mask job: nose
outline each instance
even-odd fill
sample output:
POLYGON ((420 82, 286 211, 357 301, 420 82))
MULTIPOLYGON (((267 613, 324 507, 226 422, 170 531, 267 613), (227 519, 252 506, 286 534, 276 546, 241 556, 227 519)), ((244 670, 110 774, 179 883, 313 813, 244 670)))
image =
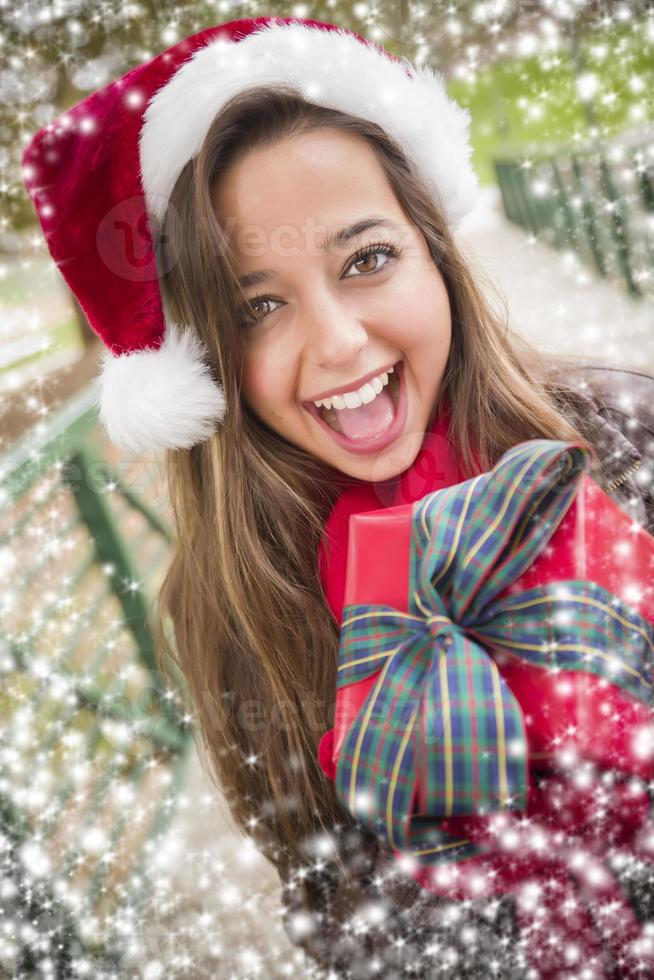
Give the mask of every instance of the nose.
POLYGON ((303 306, 302 314, 305 340, 305 352, 308 361, 317 366, 336 369, 345 368, 357 360, 358 355, 368 342, 368 332, 354 308, 346 299, 337 297, 328 287, 320 290, 313 288, 312 293, 303 306))

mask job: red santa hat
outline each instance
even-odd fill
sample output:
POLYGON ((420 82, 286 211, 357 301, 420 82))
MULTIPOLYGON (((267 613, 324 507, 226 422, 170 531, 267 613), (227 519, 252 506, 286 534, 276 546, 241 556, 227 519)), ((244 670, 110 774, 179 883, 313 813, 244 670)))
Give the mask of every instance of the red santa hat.
POLYGON ((468 138, 469 114, 448 97, 441 77, 427 67, 415 67, 347 29, 321 22, 294 18, 258 17, 209 28, 184 40, 91 95, 34 135, 22 155, 24 178, 52 256, 94 330, 107 347, 97 379, 97 407, 109 439, 124 451, 139 452, 189 447, 208 438, 226 415, 224 391, 213 375, 205 347, 191 327, 170 322, 164 315, 153 246, 175 183, 185 165, 198 153, 214 118, 230 97, 255 85, 289 83, 312 102, 362 117, 380 125, 405 151, 455 227, 474 204, 477 188, 468 138))

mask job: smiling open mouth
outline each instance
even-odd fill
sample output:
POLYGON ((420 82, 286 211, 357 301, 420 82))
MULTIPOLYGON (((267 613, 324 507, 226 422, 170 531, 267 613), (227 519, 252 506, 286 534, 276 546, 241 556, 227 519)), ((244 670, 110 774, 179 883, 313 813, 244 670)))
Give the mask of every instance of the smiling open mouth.
POLYGON ((407 398, 404 380, 404 363, 401 359, 394 366, 393 372, 389 374, 388 383, 372 402, 354 409, 327 409, 323 406, 317 408, 313 402, 303 403, 305 408, 338 445, 354 453, 369 453, 382 450, 399 436, 404 427, 407 411, 407 398))
MULTIPOLYGON (((389 375, 387 384, 384 388, 376 397, 374 401, 379 403, 380 398, 383 401, 387 395, 390 397, 394 411, 396 411, 398 403, 400 386, 400 382, 397 368, 400 362, 397 362, 392 373, 389 375)), ((339 418, 346 412, 355 413, 359 411, 359 408, 338 410, 334 408, 326 408, 323 404, 318 411, 322 419, 336 432, 343 434, 343 430, 340 423, 339 418)), ((364 408, 367 406, 360 406, 364 408)))

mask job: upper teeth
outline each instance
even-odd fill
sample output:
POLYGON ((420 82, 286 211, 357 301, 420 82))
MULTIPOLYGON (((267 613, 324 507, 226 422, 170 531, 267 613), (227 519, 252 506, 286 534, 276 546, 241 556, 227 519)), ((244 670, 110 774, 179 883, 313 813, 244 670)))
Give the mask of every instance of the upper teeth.
POLYGON ((356 408, 371 402, 382 390, 388 384, 389 374, 393 372, 395 368, 391 367, 388 371, 377 376, 357 390, 344 393, 313 402, 319 408, 323 406, 330 409, 356 408))

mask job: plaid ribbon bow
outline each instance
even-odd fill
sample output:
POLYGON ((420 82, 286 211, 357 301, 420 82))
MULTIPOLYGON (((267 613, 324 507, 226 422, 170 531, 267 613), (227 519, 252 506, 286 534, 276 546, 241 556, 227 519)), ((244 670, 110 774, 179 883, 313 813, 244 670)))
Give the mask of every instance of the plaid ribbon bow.
POLYGON ((459 860, 484 851, 480 845, 442 829, 437 818, 527 809, 528 747, 522 709, 483 644, 498 645, 533 665, 592 673, 606 679, 649 705, 652 701, 652 685, 648 679, 654 645, 654 627, 630 607, 595 582, 579 580, 551 583, 499 597, 530 565, 550 540, 572 503, 591 458, 587 449, 570 442, 531 439, 507 451, 490 472, 424 497, 413 506, 408 614, 387 605, 347 604, 344 608, 339 650, 338 689, 380 672, 345 738, 336 769, 336 791, 353 815, 396 849, 410 853, 421 865, 430 866, 443 859, 459 860), (416 790, 420 809, 412 812, 416 790))

